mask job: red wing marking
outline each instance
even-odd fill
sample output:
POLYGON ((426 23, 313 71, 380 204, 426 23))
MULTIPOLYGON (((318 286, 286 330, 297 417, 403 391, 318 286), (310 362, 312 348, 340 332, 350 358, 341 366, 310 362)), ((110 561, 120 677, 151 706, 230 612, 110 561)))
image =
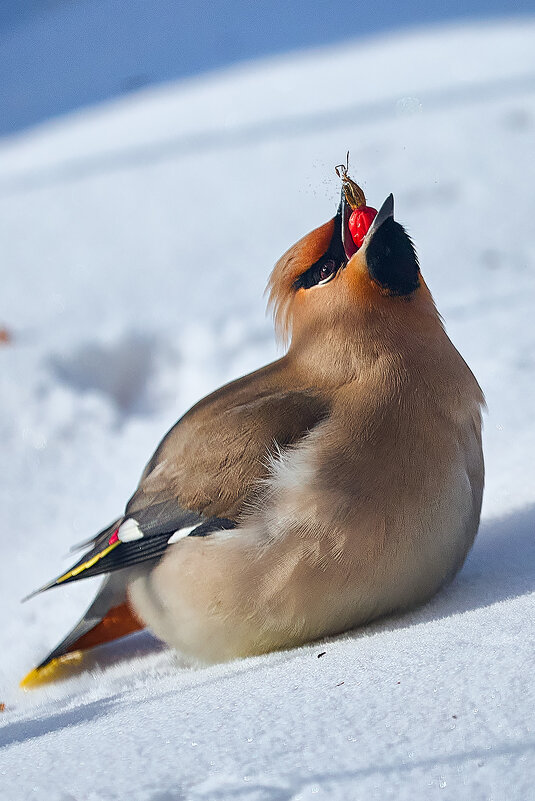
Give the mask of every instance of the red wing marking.
POLYGON ((68 653, 79 650, 85 650, 116 639, 145 628, 144 624, 134 615, 127 603, 123 603, 110 609, 103 619, 94 627, 83 635, 71 645, 66 653, 68 653))

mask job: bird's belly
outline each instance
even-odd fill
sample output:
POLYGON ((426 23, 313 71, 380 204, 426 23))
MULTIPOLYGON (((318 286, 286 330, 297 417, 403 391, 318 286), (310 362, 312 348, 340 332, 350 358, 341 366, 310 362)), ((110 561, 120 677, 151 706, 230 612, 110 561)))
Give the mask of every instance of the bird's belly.
POLYGON ((474 541, 479 522, 481 498, 474 497, 474 493, 464 467, 460 467, 440 492, 429 498, 426 504, 406 515, 401 515, 398 523, 400 532, 393 538, 392 559, 385 558, 385 584, 388 590, 383 597, 384 610, 405 608, 427 600, 442 586, 453 578, 461 567, 474 541))
POLYGON ((156 635, 188 657, 205 662, 215 662, 292 646, 353 628, 385 613, 410 607, 429 598, 459 570, 478 530, 479 507, 465 472, 459 471, 455 480, 425 507, 411 513, 406 509, 391 517, 389 529, 379 533, 360 529, 332 532, 312 528, 278 535, 268 543, 258 541, 264 536, 252 527, 217 533, 205 538, 188 538, 169 548, 164 558, 150 573, 134 578, 129 587, 129 598, 135 610, 156 635))

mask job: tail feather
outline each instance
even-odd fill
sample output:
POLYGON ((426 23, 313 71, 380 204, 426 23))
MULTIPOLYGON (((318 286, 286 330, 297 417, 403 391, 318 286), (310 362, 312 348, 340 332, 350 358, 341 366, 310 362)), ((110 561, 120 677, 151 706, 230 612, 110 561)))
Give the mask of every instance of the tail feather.
POLYGON ((75 659, 80 652, 104 643, 109 642, 144 628, 144 624, 138 620, 127 603, 125 590, 126 584, 124 574, 111 574, 105 579, 95 599, 80 620, 63 640, 21 682, 21 687, 30 687, 57 678, 57 668, 75 659))

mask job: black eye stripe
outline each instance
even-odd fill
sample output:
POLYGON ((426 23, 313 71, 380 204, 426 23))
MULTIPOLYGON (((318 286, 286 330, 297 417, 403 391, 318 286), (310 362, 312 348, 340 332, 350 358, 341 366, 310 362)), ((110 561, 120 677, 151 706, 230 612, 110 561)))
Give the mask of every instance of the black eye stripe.
POLYGON ((335 220, 333 236, 326 252, 300 276, 296 280, 293 285, 295 290, 303 288, 308 289, 324 281, 330 276, 337 272, 340 268, 344 267, 347 261, 341 240, 341 222, 338 214, 335 220))
POLYGON ((341 265, 335 263, 333 259, 323 257, 317 262, 295 281, 294 286, 296 290, 302 288, 307 289, 312 287, 327 279, 339 270, 341 265))

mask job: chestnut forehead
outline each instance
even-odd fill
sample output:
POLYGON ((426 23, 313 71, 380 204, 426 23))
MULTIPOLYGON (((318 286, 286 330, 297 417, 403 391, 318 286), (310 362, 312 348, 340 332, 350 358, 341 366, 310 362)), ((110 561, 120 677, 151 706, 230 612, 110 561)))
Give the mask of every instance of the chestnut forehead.
POLYGON ((293 285, 296 279, 323 256, 328 249, 333 236, 335 220, 332 219, 326 223, 305 236, 298 242, 282 257, 277 266, 280 271, 278 279, 286 285, 293 285))

